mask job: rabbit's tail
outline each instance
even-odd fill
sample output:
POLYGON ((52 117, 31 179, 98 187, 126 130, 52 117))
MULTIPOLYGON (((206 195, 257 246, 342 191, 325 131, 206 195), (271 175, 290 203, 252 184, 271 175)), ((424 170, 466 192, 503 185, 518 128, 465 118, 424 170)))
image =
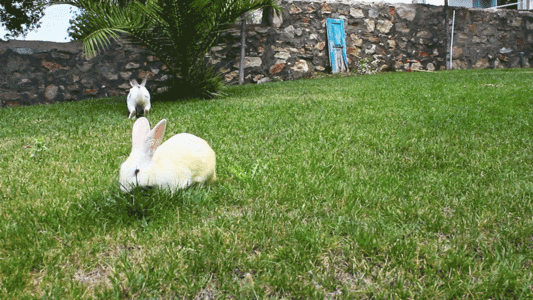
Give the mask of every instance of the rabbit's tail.
POLYGON ((216 181, 217 179, 216 171, 214 171, 213 174, 209 180, 210 183, 212 183, 216 181))

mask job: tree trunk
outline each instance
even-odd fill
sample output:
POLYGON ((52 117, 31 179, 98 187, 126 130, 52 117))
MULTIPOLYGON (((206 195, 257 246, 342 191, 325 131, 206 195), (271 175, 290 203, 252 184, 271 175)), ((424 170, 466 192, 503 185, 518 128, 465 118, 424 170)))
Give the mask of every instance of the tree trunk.
MULTIPOLYGON (((267 13, 268 23, 271 26, 275 28, 280 28, 283 22, 283 18, 282 15, 275 11, 276 10, 272 8, 268 8, 266 12, 267 13)), ((279 0, 278 2, 277 0, 276 5, 280 5, 279 0)))

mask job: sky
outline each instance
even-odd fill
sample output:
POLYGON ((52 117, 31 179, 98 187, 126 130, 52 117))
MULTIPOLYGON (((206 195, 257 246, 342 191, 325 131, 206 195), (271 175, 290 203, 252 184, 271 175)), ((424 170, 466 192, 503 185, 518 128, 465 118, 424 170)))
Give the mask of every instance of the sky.
MULTIPOLYGON (((34 31, 28 33, 26 37, 22 38, 16 38, 19 40, 33 40, 57 42, 68 42, 71 40, 68 36, 67 30, 69 26, 69 20, 73 18, 74 14, 71 10, 72 6, 63 4, 61 5, 57 5, 51 6, 45 9, 44 17, 41 19, 42 23, 40 28, 34 31)), ((412 3, 412 0, 389 0, 385 1, 371 0, 366 0, 363 2, 377 2, 400 3, 412 3)), ((426 0, 426 4, 439 5, 443 5, 445 0, 426 0)), ((6 33, 7 33, 4 27, 0 27, 0 38, 3 38, 6 33)))
MULTIPOLYGON (((59 42, 68 42, 71 40, 68 36, 67 30, 70 25, 68 21, 74 17, 74 13, 71 12, 72 6, 63 4, 59 5, 54 5, 45 9, 44 16, 41 20, 41 27, 34 31, 28 33, 25 38, 20 37, 16 40, 33 40, 59 42)), ((0 28, 0 38, 4 38, 6 31, 2 25, 0 28)))

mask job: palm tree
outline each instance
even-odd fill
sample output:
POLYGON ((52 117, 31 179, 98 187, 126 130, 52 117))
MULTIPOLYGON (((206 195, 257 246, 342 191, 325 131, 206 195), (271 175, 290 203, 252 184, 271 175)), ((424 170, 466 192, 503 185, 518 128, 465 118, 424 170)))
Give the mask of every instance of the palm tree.
POLYGON ((272 7, 279 9, 275 4, 276 0, 115 0, 60 0, 55 3, 67 3, 82 9, 83 13, 73 24, 73 37, 77 38, 83 42, 85 56, 91 57, 108 46, 112 40, 123 36, 129 39, 134 43, 145 47, 161 60, 167 67, 172 79, 169 84, 171 90, 176 89, 182 97, 214 97, 218 94, 222 86, 222 80, 217 71, 205 61, 205 57, 209 50, 216 42, 221 33, 226 30, 236 22, 240 16, 249 11, 261 8, 272 7))

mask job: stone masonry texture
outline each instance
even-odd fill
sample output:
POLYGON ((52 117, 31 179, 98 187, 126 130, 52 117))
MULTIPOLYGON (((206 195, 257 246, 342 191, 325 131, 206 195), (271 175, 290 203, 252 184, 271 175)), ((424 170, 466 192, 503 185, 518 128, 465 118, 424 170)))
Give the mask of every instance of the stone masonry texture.
MULTIPOLYGON (((311 77, 317 74, 330 72, 325 23, 328 18, 339 18, 345 20, 346 41, 350 72, 361 73, 368 71, 402 71, 413 70, 434 71, 445 70, 448 59, 447 33, 451 31, 452 13, 455 9, 455 22, 453 56, 453 69, 488 68, 507 68, 530 67, 533 61, 532 51, 533 39, 533 12, 510 10, 496 10, 449 7, 446 12, 444 7, 419 4, 403 4, 369 3, 346 0, 342 1, 309 1, 286 0, 279 3, 282 8, 281 23, 274 26, 261 22, 266 16, 247 25, 245 71, 245 81, 251 84, 311 77), (444 24, 447 13, 449 24, 444 24)), ((0 42, 0 107, 73 101, 94 97, 127 95, 130 87, 129 79, 141 79, 148 75, 147 89, 153 94, 166 90, 165 81, 169 76, 165 71, 165 66, 147 50, 119 40, 114 42, 107 50, 90 59, 84 59, 81 42, 61 43, 26 41, 0 42)), ((217 44, 205 58, 218 69, 228 84, 234 84, 238 81, 240 46, 240 29, 237 25, 221 36, 217 44)))

